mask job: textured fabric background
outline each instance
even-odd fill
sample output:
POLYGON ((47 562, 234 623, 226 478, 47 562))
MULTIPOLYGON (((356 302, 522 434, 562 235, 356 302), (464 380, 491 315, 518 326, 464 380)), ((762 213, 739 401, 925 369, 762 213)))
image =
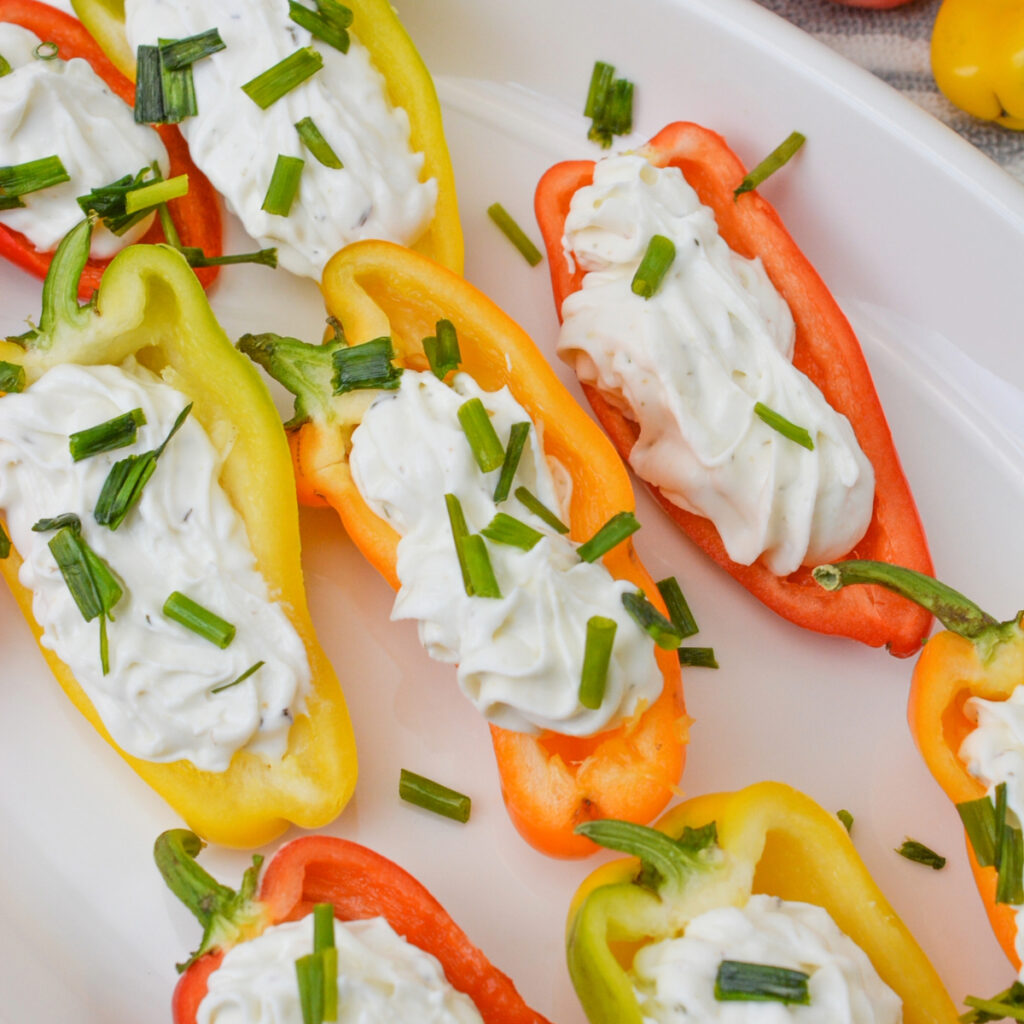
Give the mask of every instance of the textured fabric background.
POLYGON ((929 41, 940 0, 916 0, 896 9, 874 10, 850 7, 827 0, 757 0, 761 5, 786 18, 849 59, 869 70, 955 130, 1001 165, 1018 179, 1024 182, 1024 132, 1011 131, 973 117, 955 107, 937 90, 930 70, 929 41))

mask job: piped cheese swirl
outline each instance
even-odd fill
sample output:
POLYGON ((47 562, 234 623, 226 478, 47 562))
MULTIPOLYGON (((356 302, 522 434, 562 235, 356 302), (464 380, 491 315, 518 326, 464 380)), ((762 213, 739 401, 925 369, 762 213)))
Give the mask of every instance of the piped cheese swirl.
POLYGON ((116 531, 96 523, 92 511, 113 462, 160 446, 188 399, 131 360, 122 366, 57 365, 23 392, 0 398, 0 502, 14 546, 24 560, 18 578, 33 594, 33 613, 43 632, 41 643, 55 652, 70 669, 118 745, 129 754, 157 763, 186 759, 202 770, 223 771, 240 747, 275 759, 283 754, 294 715, 302 711, 311 676, 304 644, 257 569, 243 521, 218 483, 223 459, 195 417, 190 415, 164 451, 137 504, 116 531), (99 656, 98 621, 85 622, 47 544, 53 533, 33 531, 36 521, 67 513, 79 515, 84 539, 122 580, 124 593, 107 625, 110 671, 103 675, 99 656), (73 462, 69 449, 69 434, 94 426, 138 407, 147 418, 134 445, 73 462), (161 614, 164 602, 176 589, 237 627, 233 641, 223 650, 161 614), (214 694, 259 661, 265 663, 244 681, 214 694))
MULTIPOLYGON (((434 659, 458 663, 458 682, 464 693, 491 723, 526 733, 546 729, 574 735, 589 735, 615 724, 657 698, 663 687, 650 639, 622 607, 622 594, 636 591, 635 584, 613 578, 601 564, 581 562, 572 543, 549 529, 512 496, 498 507, 492 497, 499 470, 481 472, 457 417, 458 407, 473 396, 482 399, 501 442, 506 445, 512 425, 530 418, 507 389, 485 393, 466 373, 456 375, 450 388, 428 373, 404 371, 399 391, 382 395, 367 412, 353 434, 350 461, 354 481, 370 508, 400 532, 397 569, 401 585, 391 617, 418 619, 421 640, 434 659), (450 492, 459 498, 471 533, 486 527, 499 509, 541 531, 545 536, 530 550, 486 542, 502 598, 467 597, 454 545, 444 495, 450 492), (588 619, 596 614, 615 620, 617 627, 604 700, 598 710, 582 707, 578 695, 588 619)), ((556 514, 568 505, 568 478, 562 466, 549 466, 534 426, 523 451, 514 487, 524 486, 556 514)))
POLYGON ((733 253, 718 234, 712 211, 704 207, 677 167, 656 168, 640 155, 623 155, 598 161, 593 184, 575 192, 565 226, 566 255, 586 272, 581 289, 565 298, 558 350, 585 383, 595 386, 641 429, 628 461, 640 477, 682 508, 712 520, 732 560, 747 565, 759 559, 779 576, 847 553, 864 534, 873 514, 874 474, 846 418, 834 411, 811 381, 792 366, 794 328, 791 313, 760 264, 733 253), (655 295, 647 300, 632 293, 630 283, 654 233, 674 241, 676 257, 655 295), (770 427, 754 411, 758 402, 811 433, 815 450, 808 450, 770 427))

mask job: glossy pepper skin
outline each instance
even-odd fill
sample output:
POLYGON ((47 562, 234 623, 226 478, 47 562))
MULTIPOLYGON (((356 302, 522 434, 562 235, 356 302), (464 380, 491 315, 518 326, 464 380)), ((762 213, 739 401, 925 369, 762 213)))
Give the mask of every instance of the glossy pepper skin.
POLYGON ((237 893, 215 882, 194 860, 203 845, 194 834, 177 829, 159 836, 154 855, 167 883, 204 925, 204 941, 176 985, 172 1003, 174 1024, 195 1024, 198 1007, 207 991, 208 979, 232 945, 258 936, 266 927, 308 916, 317 904, 332 903, 336 919, 350 921, 382 916, 405 940, 434 955, 441 963, 451 985, 472 998, 486 1024, 547 1024, 546 1019, 526 1005, 509 978, 493 966, 420 882, 390 860, 354 842, 330 836, 303 836, 281 847, 268 864, 256 898, 256 873, 262 858, 256 858, 237 893))
MULTIPOLYGON (((434 178, 439 186, 434 218, 430 226, 413 247, 461 275, 463 268, 464 250, 453 173, 444 134, 440 108, 432 78, 388 0, 346 0, 345 6, 353 12, 352 31, 369 52, 375 66, 384 76, 390 102, 408 113, 410 124, 410 145, 425 156, 420 180, 434 178)), ((135 54, 130 50, 125 34, 124 0, 72 0, 73 9, 112 62, 128 77, 135 79, 135 54)))
MULTIPOLYGON (((959 756, 960 745, 977 724, 965 714, 965 703, 971 696, 997 702, 1008 699, 1017 687, 1024 685, 1024 612, 1006 622, 1000 622, 945 585, 897 567, 851 562, 819 567, 813 574, 827 590, 871 579, 924 603, 947 628, 929 638, 914 668, 908 705, 908 717, 912 734, 930 772, 955 805, 986 796, 984 783, 970 774, 959 756)), ((980 867, 968 837, 966 844, 971 868, 992 927, 1003 950, 1019 972, 1022 963, 1015 947, 1017 932, 1016 916, 1010 905, 996 902, 997 872, 994 867, 980 867)))
MULTIPOLYGON (((615 513, 634 509, 634 498, 626 470, 603 434, 570 396, 529 336, 489 299, 458 276, 413 251, 385 242, 367 241, 348 246, 328 262, 322 286, 328 312, 341 323, 350 345, 390 335, 399 365, 427 369, 421 339, 434 335, 438 319, 450 319, 458 333, 463 368, 487 391, 506 386, 543 430, 545 451, 564 465, 572 477, 571 536, 585 541, 615 513)), ((661 697, 630 723, 589 738, 572 738, 553 733, 531 736, 491 726, 503 794, 511 820, 531 845, 552 856, 575 857, 593 853, 595 846, 572 830, 581 820, 612 815, 639 821, 650 821, 667 803, 683 769, 687 722, 683 705, 678 659, 673 651, 655 651, 665 681, 661 697)), ((336 509, 352 541, 396 590, 397 532, 366 505, 353 482, 347 459, 350 428, 333 423, 329 382, 313 390, 272 349, 243 341, 240 346, 301 398, 297 406, 307 418, 290 435, 301 501, 324 500, 336 509)), ((628 540, 605 556, 604 563, 613 576, 633 580, 653 601, 661 599, 628 540)))
MULTIPOLYGON (((218 197, 209 182, 192 162, 181 134, 173 125, 156 126, 169 157, 169 177, 189 174, 189 191, 185 196, 169 201, 168 208, 183 246, 200 248, 207 257, 222 255, 222 222, 218 197)), ((79 22, 53 7, 35 0, 0 0, 0 21, 16 24, 32 31, 43 40, 57 43, 60 59, 84 58, 114 93, 130 106, 134 104, 134 86, 108 59, 79 22)), ((26 237, 0 223, 0 255, 39 278, 46 276, 53 254, 39 252, 26 237)), ((83 271, 79 287, 79 297, 87 300, 98 286, 109 259, 90 259, 83 271)), ((194 272, 205 287, 210 287, 220 269, 215 266, 196 268, 194 272)), ((164 241, 165 237, 157 218, 141 241, 147 243, 164 241)), ((126 168, 125 173, 135 173, 141 168, 126 168)))
MULTIPOLYGON (((899 462, 883 412, 856 336, 827 288, 793 241, 773 208, 755 190, 734 199, 733 191, 746 174, 742 164, 720 136, 698 125, 679 121, 666 127, 639 151, 656 166, 677 166, 704 204, 713 210, 720 234, 732 249, 747 258, 760 257, 771 280, 791 308, 796 327, 794 364, 816 384, 832 407, 847 416, 876 475, 875 507, 869 528, 855 549, 857 557, 882 558, 931 572, 931 560, 917 510, 899 462)), ((870 592, 844 594, 834 605, 813 586, 808 567, 779 578, 758 561, 748 566, 731 561, 712 522, 681 509, 655 488, 650 488, 668 514, 699 547, 762 602, 789 621, 818 632, 846 636, 873 646, 886 645, 895 656, 914 654, 927 634, 930 616, 910 602, 874 587, 870 592)), ((593 181, 592 161, 561 162, 545 173, 538 186, 534 205, 548 254, 555 302, 560 318, 564 299, 582 286, 583 270, 570 270, 562 248, 565 221, 574 192, 593 181)), ((625 459, 638 437, 638 428, 591 386, 582 387, 596 415, 625 459)))
POLYGON ((930 51, 932 71, 937 85, 952 103, 978 118, 994 121, 1010 129, 1024 130, 1024 79, 1021 74, 1021 64, 1024 59, 1024 3, 1019 0, 943 0, 934 24, 930 51))
MULTIPOLYGON (((603 865, 585 880, 572 901, 567 927, 567 958, 575 989, 591 1024, 641 1024, 642 1014, 626 972, 639 945, 678 935, 692 917, 715 907, 744 904, 753 892, 823 906, 841 930, 866 953, 880 976, 902 999, 905 1024, 954 1024, 959 1015, 929 961, 866 871, 843 825, 809 798, 781 783, 763 782, 738 791, 697 797, 674 808, 657 823, 657 831, 677 841, 687 829, 701 830, 714 821, 718 845, 688 853, 662 848, 663 837, 641 838, 643 866, 654 869, 655 884, 637 882, 642 860, 632 857, 603 865)), ((616 849, 629 849, 629 844, 602 841, 616 849)), ((595 839, 599 828, 620 823, 594 822, 595 839)))
MULTIPOLYGON (((0 340, 0 360, 24 366, 27 387, 50 367, 61 363, 118 364, 132 355, 190 398, 195 416, 215 441, 232 443, 219 481, 244 521, 257 566, 302 639, 310 662, 312 684, 305 713, 295 719, 284 758, 272 763, 243 750, 236 753, 225 773, 200 771, 188 762, 154 763, 130 756, 115 745, 94 707, 65 664, 49 648, 40 649, 67 695, 103 737, 201 835, 226 846, 254 847, 281 835, 291 822, 313 829, 333 820, 350 797, 356 780, 356 754, 349 716, 337 678, 318 642, 307 608, 301 568, 297 507, 287 446, 272 399, 254 367, 235 351, 216 321, 192 270, 181 255, 167 246, 138 245, 125 249, 109 264, 94 304, 79 307, 74 296, 78 274, 89 248, 89 222, 83 221, 59 247, 43 292, 43 313, 37 335, 19 342, 0 340)), ((37 640, 41 635, 32 613, 32 594, 18 582, 19 556, 13 549, 0 568, 37 640)))

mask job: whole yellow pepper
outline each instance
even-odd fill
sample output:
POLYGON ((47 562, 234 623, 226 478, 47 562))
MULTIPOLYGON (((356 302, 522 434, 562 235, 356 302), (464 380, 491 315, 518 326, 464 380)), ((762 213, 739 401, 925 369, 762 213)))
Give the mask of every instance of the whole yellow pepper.
POLYGON ((955 105, 980 118, 994 121, 1010 129, 1024 130, 1024 0, 944 0, 936 18, 931 43, 931 66, 938 87, 955 105))

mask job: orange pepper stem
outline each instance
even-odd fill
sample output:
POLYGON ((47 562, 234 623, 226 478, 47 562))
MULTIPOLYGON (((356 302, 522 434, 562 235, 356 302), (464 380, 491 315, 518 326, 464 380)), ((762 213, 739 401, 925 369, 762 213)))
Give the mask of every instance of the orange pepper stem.
POLYGON ((950 631, 968 639, 976 639, 986 632, 1001 625, 997 620, 963 595, 932 577, 914 570, 878 561, 855 559, 816 567, 812 574, 817 583, 827 591, 837 591, 848 585, 861 584, 876 584, 913 601, 930 612, 950 631))

